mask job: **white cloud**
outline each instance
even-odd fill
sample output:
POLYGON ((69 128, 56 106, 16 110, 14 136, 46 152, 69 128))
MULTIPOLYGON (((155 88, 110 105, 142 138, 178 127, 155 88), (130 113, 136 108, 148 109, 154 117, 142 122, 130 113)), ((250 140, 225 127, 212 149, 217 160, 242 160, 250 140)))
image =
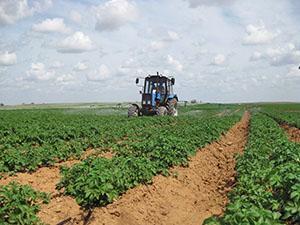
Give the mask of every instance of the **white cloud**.
POLYGON ((99 68, 99 69, 90 73, 86 75, 87 80, 89 81, 93 81, 98 82, 106 80, 109 78, 110 78, 111 74, 110 70, 108 68, 105 64, 102 64, 99 68))
POLYGON ((55 71, 53 70, 47 70, 44 64, 39 62, 37 63, 32 63, 31 66, 30 70, 27 70, 26 73, 27 76, 22 79, 27 80, 36 81, 34 80, 43 81, 47 81, 53 79, 55 76, 55 71))
POLYGON ((26 0, 20 1, 16 0, 6 1, 8 0, 0 1, 0 24, 12 24, 16 22, 18 20, 28 16, 32 14, 31 10, 30 9, 26 0))
POLYGON ((226 57, 222 54, 217 54, 213 59, 211 63, 212 65, 216 65, 220 66, 225 64, 226 60, 226 57))
POLYGON ((74 22, 78 23, 78 24, 82 22, 82 15, 78 12, 74 10, 73 9, 70 13, 70 19, 74 22))
POLYGON ((165 47, 165 43, 162 41, 152 41, 150 44, 150 50, 155 51, 157 51, 163 49, 165 47))
POLYGON ((167 58, 167 63, 173 67, 176 71, 181 72, 183 69, 183 65, 177 60, 172 57, 173 56, 168 55, 167 58))
POLYGON ((269 48, 268 48, 265 53, 258 52, 254 52, 252 56, 250 57, 250 61, 255 61, 263 59, 268 61, 272 66, 281 66, 293 64, 298 64, 300 61, 300 51, 296 49, 294 44, 290 43, 285 47, 269 48))
POLYGON ((79 72, 80 71, 84 71, 88 69, 88 67, 85 63, 81 62, 79 62, 74 66, 73 70, 79 72))
MULTIPOLYGON (((42 13, 32 12, 33 2, 42 2, 42 0, 26 0, 29 13, 12 20, 15 25, 1 27, 0 53, 8 52, 17 54, 17 64, 13 66, 0 66, 0 96, 5 96, 5 103, 10 104, 26 102, 87 101, 97 100, 96 92, 103 94, 102 99, 108 101, 128 101, 135 100, 137 96, 133 89, 120 89, 122 85, 132 87, 135 76, 144 76, 160 71, 165 71, 176 76, 177 80, 175 87, 182 99, 200 99, 204 101, 221 102, 238 101, 299 100, 299 76, 296 67, 300 63, 298 56, 300 35, 297 31, 300 21, 291 0, 283 1, 273 4, 272 0, 264 1, 230 1, 205 0, 189 1, 185 0, 171 1, 172 5, 164 1, 148 1, 126 0, 129 4, 134 5, 139 14, 135 19, 125 22, 116 23, 111 20, 103 20, 102 16, 96 17, 98 5, 104 6, 107 2, 117 2, 108 0, 98 1, 53 1, 54 7, 42 13), (248 24, 261 28, 260 20, 264 21, 264 30, 276 35, 281 31, 280 35, 273 39, 266 45, 243 45, 244 37, 252 35, 245 32, 248 24), (52 19, 57 17, 63 18, 65 25, 73 30, 70 34, 57 33, 43 34, 32 31, 32 26, 42 22, 48 18, 52 19), (57 52, 83 52, 91 46, 88 44, 78 49, 78 45, 64 39, 72 37, 76 31, 80 31, 92 42, 92 50, 81 54, 62 54, 57 52), (94 29, 98 20, 101 25, 113 25, 108 31, 93 33, 90 28, 94 29), (214 58, 220 53, 225 56, 225 63, 214 58), (33 63, 42 62, 45 67, 37 66, 33 69, 29 66, 33 63), (33 82, 29 82, 24 79, 16 82, 17 77, 22 76, 33 82), (98 69, 101 64, 105 64, 108 71, 98 69), (247 84, 248 92, 242 91, 242 84, 247 84), (187 7, 190 1, 197 8, 193 9, 187 7), (30 90, 22 91, 21 87, 30 86, 30 90), (277 84, 276 89, 271 87, 275 79, 277 84), (213 60, 222 66, 212 66, 213 60), (107 32, 121 27, 118 32, 107 32), (295 69, 289 72, 289 68, 295 66, 295 69), (101 87, 101 90, 95 89, 95 85, 101 87), (136 72, 140 68, 144 68, 142 72, 136 72), (88 75, 91 80, 100 82, 87 81, 88 75), (223 84, 222 92, 218 92, 223 84), (112 90, 113 94, 104 90, 112 90), (252 64, 249 60, 256 61, 252 64)), ((0 0, 0 5, 16 2, 22 2, 22 0, 0 0)), ((14 7, 10 16, 20 15, 14 7)), ((0 12, 0 18, 8 14, 0 12)), ((36 5, 36 10, 41 7, 36 5)))
POLYGON ((179 34, 173 31, 167 31, 166 35, 159 40, 153 41, 150 43, 149 48, 150 51, 156 51, 160 50, 164 48, 170 44, 170 42, 172 42, 176 41, 180 39, 179 34))
POLYGON ((274 52, 274 50, 277 51, 277 49, 270 49, 268 53, 267 51, 267 56, 269 56, 269 60, 271 65, 276 66, 280 66, 292 64, 296 64, 300 62, 300 51, 290 51, 280 50, 280 48, 278 53, 274 52))
POLYGON ((256 51, 251 55, 250 60, 251 61, 257 61, 263 58, 263 54, 260 52, 256 51))
POLYGON ((200 6, 219 6, 230 5, 234 2, 236 1, 234 0, 186 0, 188 1, 191 8, 194 8, 200 6))
POLYGON ((99 31, 110 31, 118 29, 129 22, 131 22, 135 21, 138 15, 138 11, 136 6, 134 2, 129 1, 125 0, 111 0, 109 1, 108 1, 103 4, 101 4, 94 8, 96 15, 97 23, 96 21, 95 29, 99 31))
POLYGON ((291 67, 287 75, 286 76, 286 77, 291 78, 300 78, 300 70, 298 66, 293 66, 295 67, 291 67))
POLYGON ((51 68, 62 68, 64 65, 64 63, 60 61, 54 61, 51 66, 51 68))
POLYGON ((32 7, 33 11, 40 12, 45 10, 51 7, 52 7, 53 3, 53 0, 37 0, 32 2, 32 7))
POLYGON ((91 40, 88 36, 81 32, 75 32, 73 35, 69 36, 62 41, 62 42, 57 45, 58 49, 58 52, 65 53, 80 53, 91 50, 93 49, 93 45, 91 40))
POLYGON ((115 74, 116 76, 123 77, 128 76, 130 73, 130 69, 125 67, 122 67, 118 68, 117 72, 115 74))
POLYGON ((266 28, 263 22, 259 22, 261 23, 258 25, 253 25, 251 24, 246 27, 247 36, 245 36, 243 43, 243 44, 248 45, 252 45, 265 44, 270 43, 277 35, 278 37, 279 32, 274 33, 266 29, 266 28))
POLYGON ((168 38, 165 40, 170 41, 174 41, 179 40, 180 36, 179 38, 179 34, 173 31, 169 31, 167 32, 168 34, 168 38))
POLYGON ((70 74, 64 74, 56 78, 56 81, 60 83, 67 83, 75 80, 74 76, 73 76, 70 74))
POLYGON ((1 0, 0 3, 0 25, 13 24, 17 21, 24 18, 32 15, 36 12, 40 12, 52 6, 52 0, 45 0, 33 1, 29 2, 26 0, 1 0))
POLYGON ((49 18, 37 24, 34 24, 32 28, 34 31, 41 32, 49 33, 50 32, 54 32, 67 33, 71 31, 71 29, 66 26, 64 22, 64 19, 60 18, 56 18, 50 19, 49 18))
POLYGON ((0 54, 0 66, 8 66, 13 65, 17 63, 17 57, 15 53, 13 52, 14 53, 10 53, 6 51, 7 52, 1 53, 0 54))

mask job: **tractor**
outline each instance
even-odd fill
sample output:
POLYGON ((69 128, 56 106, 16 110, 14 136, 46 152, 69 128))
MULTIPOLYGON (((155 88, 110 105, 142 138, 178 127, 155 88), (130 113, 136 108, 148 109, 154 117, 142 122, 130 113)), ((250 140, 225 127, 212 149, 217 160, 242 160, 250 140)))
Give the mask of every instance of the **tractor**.
POLYGON ((175 83, 175 78, 162 75, 158 73, 155 75, 149 75, 146 77, 140 79, 144 79, 144 85, 139 85, 140 78, 136 78, 136 84, 144 89, 140 93, 142 96, 141 107, 137 104, 133 104, 129 107, 128 112, 128 117, 141 116, 151 116, 156 115, 161 116, 168 115, 173 116, 177 116, 178 112, 177 111, 177 105, 178 99, 177 95, 173 91, 173 87, 175 83))

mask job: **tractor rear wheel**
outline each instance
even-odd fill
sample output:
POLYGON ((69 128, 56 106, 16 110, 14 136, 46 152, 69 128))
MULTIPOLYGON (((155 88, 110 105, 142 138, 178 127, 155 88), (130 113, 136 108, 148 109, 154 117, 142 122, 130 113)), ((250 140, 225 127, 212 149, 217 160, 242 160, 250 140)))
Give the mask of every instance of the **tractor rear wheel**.
POLYGON ((178 115, 177 106, 177 99, 175 98, 168 100, 167 105, 168 111, 168 115, 172 116, 176 116, 178 115))
POLYGON ((128 117, 135 117, 139 115, 139 110, 137 106, 133 105, 131 105, 128 109, 128 117))
POLYGON ((168 114, 168 111, 166 107, 162 106, 158 107, 158 109, 156 110, 156 114, 159 116, 164 116, 168 114))

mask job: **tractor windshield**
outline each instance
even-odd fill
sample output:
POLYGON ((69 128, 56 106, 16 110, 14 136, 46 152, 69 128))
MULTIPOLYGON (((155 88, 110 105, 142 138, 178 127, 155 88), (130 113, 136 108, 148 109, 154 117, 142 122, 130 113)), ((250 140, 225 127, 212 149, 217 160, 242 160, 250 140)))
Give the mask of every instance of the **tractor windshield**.
POLYGON ((152 94, 154 92, 158 92, 162 95, 165 95, 166 93, 166 83, 164 82, 160 82, 148 80, 148 81, 145 82, 145 94, 152 94))

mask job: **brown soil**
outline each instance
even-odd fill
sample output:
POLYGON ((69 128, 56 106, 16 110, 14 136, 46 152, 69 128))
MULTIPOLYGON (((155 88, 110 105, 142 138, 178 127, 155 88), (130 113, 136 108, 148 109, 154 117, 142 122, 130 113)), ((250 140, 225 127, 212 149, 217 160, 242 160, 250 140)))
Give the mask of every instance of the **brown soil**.
POLYGON ((57 195, 58 191, 55 188, 60 179, 60 166, 67 166, 69 167, 92 155, 96 155, 100 157, 110 158, 113 157, 113 153, 109 152, 100 153, 97 149, 89 149, 83 154, 80 160, 70 160, 63 162, 57 163, 51 167, 40 167, 37 171, 30 173, 17 173, 13 176, 9 176, 5 175, 0 181, 0 185, 6 185, 11 182, 15 181, 25 185, 25 184, 30 185, 35 189, 41 191, 49 193, 52 195, 57 195))
POLYGON ((300 142, 300 129, 295 127, 293 127, 287 124, 284 124, 280 126, 286 131, 286 132, 290 141, 296 142, 300 142))
MULTIPOLYGON (((32 173, 17 173, 13 176, 4 176, 0 181, 0 185, 6 185, 10 182, 15 181, 24 185, 30 185, 36 190, 45 192, 50 193, 51 197, 50 203, 46 205, 42 205, 42 210, 39 214, 40 217, 49 224, 56 224, 61 221, 69 217, 70 214, 76 216, 76 218, 81 218, 81 215, 84 216, 84 212, 80 208, 80 207, 72 197, 67 196, 63 196, 62 193, 56 190, 56 185, 60 180, 60 173, 59 166, 67 166, 69 167, 92 155, 100 157, 108 158, 112 158, 114 154, 110 152, 103 152, 99 149, 89 149, 85 151, 80 160, 70 160, 63 162, 57 163, 52 167, 43 167, 32 173), (51 217, 55 214, 54 218, 51 217)), ((84 217, 80 220, 84 221, 84 217)), ((70 223, 72 224, 72 220, 70 220, 70 223)))
MULTIPOLYGON (((110 225, 127 225, 152 224, 150 225, 181 224, 189 225, 196 224, 200 224, 207 218, 213 215, 221 215, 228 201, 226 194, 233 186, 235 182, 235 155, 242 152, 245 146, 247 140, 249 119, 250 115, 246 112, 241 121, 229 130, 220 140, 209 145, 204 148, 199 150, 195 156, 191 158, 188 167, 176 167, 170 170, 172 176, 166 177, 160 175, 154 177, 152 185, 141 185, 128 191, 113 203, 105 207, 94 208, 88 224, 95 225, 101 224, 110 225)), ((43 206, 39 216, 45 223, 56 224, 65 219, 71 218, 68 224, 84 224, 83 216, 87 214, 81 211, 73 199, 61 196, 58 201, 53 201, 48 205, 43 206)))

